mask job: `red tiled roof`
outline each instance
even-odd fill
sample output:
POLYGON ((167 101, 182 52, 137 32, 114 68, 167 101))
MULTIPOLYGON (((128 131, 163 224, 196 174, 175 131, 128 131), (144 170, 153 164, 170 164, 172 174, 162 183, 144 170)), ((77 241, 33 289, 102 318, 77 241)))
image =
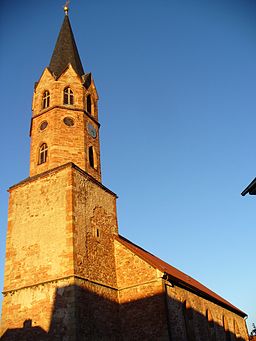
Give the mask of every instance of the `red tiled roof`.
POLYGON ((227 308, 235 312, 243 317, 247 316, 246 314, 218 295, 203 285, 199 282, 172 266, 150 253, 133 243, 127 239, 119 235, 116 239, 134 253, 154 267, 158 269, 163 272, 167 273, 173 280, 190 288, 191 290, 212 301, 216 301, 227 308))

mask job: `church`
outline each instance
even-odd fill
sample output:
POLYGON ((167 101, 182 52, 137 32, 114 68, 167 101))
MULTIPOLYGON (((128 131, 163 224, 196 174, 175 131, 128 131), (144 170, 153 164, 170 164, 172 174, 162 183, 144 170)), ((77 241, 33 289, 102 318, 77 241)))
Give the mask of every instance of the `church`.
POLYGON ((65 17, 49 65, 35 84, 32 105, 30 159, 30 176, 9 188, 9 199, 8 222, 0 340, 72 341, 95 340, 161 340, 184 341, 249 341, 245 318, 245 313, 197 281, 118 234, 116 206, 117 195, 101 183, 100 139, 98 113, 98 96, 92 74, 84 71, 72 31, 67 8, 65 7, 65 17))

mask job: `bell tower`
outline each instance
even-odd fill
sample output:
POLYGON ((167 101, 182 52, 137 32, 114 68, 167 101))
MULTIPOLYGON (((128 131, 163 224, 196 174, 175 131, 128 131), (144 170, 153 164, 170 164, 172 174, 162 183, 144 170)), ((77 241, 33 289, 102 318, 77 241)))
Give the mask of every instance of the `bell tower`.
POLYGON ((30 176, 36 175, 64 164, 68 162, 72 162, 99 181, 101 181, 100 152, 99 139, 99 128, 97 103, 98 99, 97 91, 91 73, 85 73, 79 55, 70 23, 67 10, 64 19, 51 59, 49 66, 45 69, 39 81, 35 84, 32 107, 31 138, 30 176))
POLYGON ((3 292, 2 323, 0 335, 8 335, 8 340, 27 340, 27 330, 31 340, 75 340, 100 339, 111 336, 117 326, 116 305, 118 301, 114 246, 114 240, 118 232, 116 210, 116 195, 101 183, 100 150, 98 112, 98 95, 91 73, 85 73, 78 52, 68 16, 68 10, 66 7, 64 20, 49 64, 34 88, 31 125, 30 176, 9 188, 9 202, 4 285, 3 292), (98 334, 104 330, 104 335, 98 334), (30 337, 38 332, 34 338, 30 337), (97 318, 95 311, 99 314, 97 318))

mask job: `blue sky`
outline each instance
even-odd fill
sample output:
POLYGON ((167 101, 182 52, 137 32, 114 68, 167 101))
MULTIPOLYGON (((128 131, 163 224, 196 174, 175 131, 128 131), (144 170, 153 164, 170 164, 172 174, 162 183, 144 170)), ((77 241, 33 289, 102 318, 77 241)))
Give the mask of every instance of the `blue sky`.
MULTIPOLYGON (((118 217, 120 233, 201 282, 248 314, 248 328, 256 321, 255 270, 255 244, 256 236, 254 211, 256 203, 256 197, 249 196, 241 197, 240 193, 256 175, 255 142, 256 108, 256 2, 247 0, 124 0, 94 1, 72 0, 70 11, 70 18, 84 69, 93 73, 99 95, 99 117, 101 124, 101 148, 103 183, 118 194, 118 217)), ((0 188, 0 286, 3 287, 3 270, 8 201, 7 188, 28 176, 29 164, 29 131, 33 86, 49 62, 63 18, 63 0, 13 1, 1 0, 0 21, 1 131, 0 138, 1 149, 0 188)))

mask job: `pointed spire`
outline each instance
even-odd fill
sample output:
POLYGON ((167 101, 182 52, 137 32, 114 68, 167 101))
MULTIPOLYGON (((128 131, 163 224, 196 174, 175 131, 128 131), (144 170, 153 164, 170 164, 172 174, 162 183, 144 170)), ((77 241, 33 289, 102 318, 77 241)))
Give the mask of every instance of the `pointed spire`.
POLYGON ((82 76, 84 73, 83 67, 81 62, 73 34, 68 15, 68 7, 66 6, 64 7, 65 15, 64 20, 53 52, 50 63, 49 68, 52 73, 58 78, 64 70, 68 65, 70 63, 78 75, 82 76))

